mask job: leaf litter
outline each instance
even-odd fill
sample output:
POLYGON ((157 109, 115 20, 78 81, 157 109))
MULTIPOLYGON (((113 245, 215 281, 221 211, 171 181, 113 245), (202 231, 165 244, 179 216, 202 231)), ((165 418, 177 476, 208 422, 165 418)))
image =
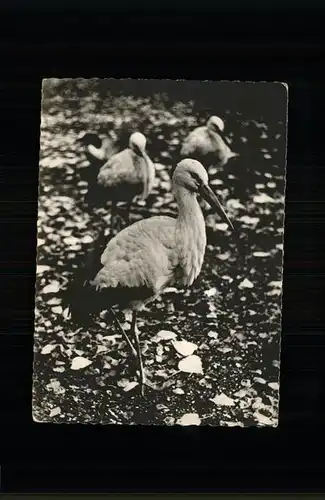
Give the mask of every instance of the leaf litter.
MULTIPOLYGON (((277 425, 277 383, 273 382, 278 376, 279 361, 275 358, 269 366, 265 366, 260 355, 276 338, 270 336, 268 318, 278 322, 280 311, 272 313, 273 304, 277 303, 282 287, 281 276, 276 265, 268 266, 284 249, 278 238, 273 247, 270 237, 274 238, 269 222, 271 214, 281 219, 283 211, 282 182, 269 161, 265 160, 267 164, 265 178, 271 180, 263 189, 264 193, 255 190, 262 178, 256 174, 246 201, 240 196, 228 196, 227 190, 232 181, 218 179, 219 171, 211 169, 212 185, 222 186, 228 207, 235 213, 241 230, 248 235, 247 279, 242 289, 242 295, 250 297, 248 317, 252 317, 252 326, 246 328, 247 320, 242 310, 233 310, 232 284, 236 274, 237 251, 228 238, 228 228, 214 217, 207 217, 208 243, 204 265, 198 283, 186 290, 170 286, 160 301, 150 305, 150 313, 142 318, 140 341, 144 351, 144 363, 154 384, 155 378, 171 383, 156 396, 166 405, 168 415, 154 414, 152 423, 171 425, 183 417, 177 414, 180 396, 185 415, 198 414, 193 406, 193 391, 199 391, 201 399, 214 408, 203 422, 228 426, 241 425, 242 420, 260 425, 277 425), (183 341, 199 346, 200 357, 193 353, 183 356, 172 344, 183 341), (224 401, 224 395, 236 403, 228 408, 231 413, 225 415, 228 405, 219 405, 209 400, 224 401), (248 271, 256 265, 253 260, 263 260, 263 266, 253 276, 248 271), (154 358, 156 344, 164 346, 159 363, 154 358), (240 323, 245 335, 236 329, 230 345, 229 332, 240 323), (265 295, 264 280, 269 283, 268 290, 270 294, 267 303, 261 298, 265 295), (253 372, 260 367, 259 377, 253 372)), ((127 347, 111 325, 97 326, 97 333, 109 335, 97 339, 96 335, 85 330, 67 330, 62 322, 68 320, 62 307, 60 293, 71 273, 71 263, 85 254, 94 234, 100 231, 100 222, 94 228, 81 206, 83 185, 77 186, 74 180, 74 168, 77 174, 88 165, 75 147, 74 126, 88 127, 91 122, 95 127, 100 116, 104 124, 107 114, 88 113, 86 106, 68 115, 66 108, 57 109, 43 125, 41 141, 44 195, 40 195, 38 247, 41 258, 38 269, 37 284, 39 300, 36 307, 35 360, 37 367, 35 383, 42 397, 35 410, 40 420, 46 420, 52 409, 61 408, 61 420, 88 421, 96 419, 102 404, 102 392, 94 382, 94 377, 103 384, 109 395, 109 408, 119 423, 131 423, 149 417, 136 416, 132 389, 125 391, 117 382, 124 377, 132 387, 134 373, 123 360, 128 359, 127 347), (57 123, 64 124, 67 132, 58 135, 53 143, 53 128, 57 123), (76 378, 76 383, 65 384, 61 374, 66 371, 76 378), (62 343, 62 349, 48 347, 50 353, 41 355, 42 348, 62 343), (68 163, 60 151, 64 146, 71 156, 68 163), (122 401, 116 392, 116 387, 124 394, 122 401), (47 306, 53 306, 49 317, 47 306), (59 171, 64 176, 58 182, 59 171), (74 357, 78 350, 83 356, 74 357), (58 254, 60 258, 59 274, 58 269, 58 254)), ((169 192, 170 158, 163 149, 157 158, 166 186, 156 184, 157 206, 151 214, 141 207, 144 216, 170 209, 175 215, 176 205, 169 192)), ((186 106, 181 113, 188 113, 182 122, 177 121, 172 125, 176 148, 185 122, 192 128, 196 123, 186 106)), ((145 113, 159 115, 159 123, 164 123, 164 111, 156 112, 150 104, 145 113)), ((134 109, 138 114, 139 102, 127 97, 127 110, 134 109)), ((273 148, 271 134, 269 139, 263 138, 261 146, 271 152, 273 148)), ((156 136, 154 120, 146 132, 150 139, 156 136)))

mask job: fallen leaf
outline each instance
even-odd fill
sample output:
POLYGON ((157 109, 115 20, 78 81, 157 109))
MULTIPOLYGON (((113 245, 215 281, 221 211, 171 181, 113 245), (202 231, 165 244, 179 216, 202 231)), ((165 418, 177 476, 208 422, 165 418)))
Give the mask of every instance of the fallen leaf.
POLYGON ((234 406, 235 404, 235 402, 225 394, 221 393, 220 395, 216 395, 213 399, 210 399, 212 402, 219 406, 234 406))
POLYGON ((241 422, 234 422, 228 421, 226 422, 220 422, 220 425, 224 426, 233 427, 244 427, 244 424, 241 422))
POLYGON ((226 231, 230 228, 229 227, 227 223, 216 223, 215 225, 215 229, 216 229, 220 231, 226 231))
POLYGON ((69 246, 73 246, 77 244, 78 242, 79 244, 79 242, 78 238, 71 236, 64 238, 63 242, 64 242, 65 245, 69 246))
POLYGON ((82 369, 90 365, 94 361, 91 361, 86 358, 79 356, 77 357, 76 357, 72 360, 71 369, 73 370, 77 370, 82 369))
POLYGON ((279 386, 278 382, 270 382, 272 383, 268 383, 268 386, 272 389, 277 391, 279 390, 279 386))
POLYGON ((176 423, 179 425, 183 426, 200 425, 201 423, 201 421, 197 413, 189 413, 184 415, 179 419, 178 419, 176 423))
POLYGON ((215 339, 216 339, 218 338, 218 334, 216 332, 210 331, 208 333, 208 337, 215 339))
POLYGON ((164 294, 171 293, 176 293, 180 291, 177 288, 173 287, 168 287, 164 289, 164 294))
POLYGON ((282 289, 274 289, 266 293, 267 296, 280 296, 282 291, 280 290, 282 289))
POLYGON ((183 372, 190 373, 192 373, 203 374, 202 363, 200 358, 196 355, 191 355, 181 360, 178 364, 178 369, 183 372))
POLYGON ((123 390, 124 392, 128 392, 138 385, 139 385, 139 383, 135 381, 133 381, 129 383, 125 386, 124 386, 123 390))
POLYGON ((81 240, 82 243, 87 244, 92 243, 93 241, 93 237, 89 235, 85 235, 81 240))
POLYGON ((165 330, 160 330, 156 336, 156 341, 169 340, 173 340, 177 338, 177 336, 174 332, 165 330))
POLYGON ((210 181, 210 184, 213 185, 222 185, 223 183, 223 181, 219 179, 214 179, 210 181))
POLYGON ((276 426, 276 422, 277 423, 274 419, 270 419, 270 418, 256 411, 253 415, 253 416, 257 421, 258 423, 269 426, 276 426))
POLYGON ((248 288, 252 288, 254 287, 253 283, 246 278, 238 285, 239 290, 240 289, 248 288))
POLYGON ((53 417, 60 414, 61 413, 61 409, 60 407, 56 407, 52 409, 51 409, 50 413, 50 417, 53 417))
POLYGON ((175 421, 175 418, 168 416, 169 417, 165 417, 164 422, 167 425, 174 425, 175 421))
POLYGON ((260 219, 256 217, 244 216, 242 216, 239 220, 245 224, 249 225, 253 225, 253 226, 257 225, 260 219))
POLYGON ((270 252, 269 252, 255 251, 257 252, 253 252, 253 256, 258 257, 266 257, 270 256, 270 252))
POLYGON ((240 204, 239 200, 233 199, 229 199, 227 203, 227 207, 232 208, 236 210, 237 209, 245 209, 245 207, 241 202, 240 204))
POLYGON ((96 354, 100 354, 101 352, 105 352, 107 351, 107 347, 105 346, 99 345, 98 347, 97 345, 97 350, 96 354))
POLYGON ((228 347, 218 347, 217 350, 225 354, 226 353, 232 351, 232 348, 228 347))
POLYGON ((46 265, 37 265, 36 274, 42 274, 42 273, 51 269, 50 266, 46 265))
POLYGON ((248 394, 248 391, 243 389, 241 389, 235 393, 234 394, 235 397, 242 398, 248 394))
POLYGON ((65 388, 61 386, 60 382, 57 380, 51 379, 50 383, 46 385, 46 389, 49 390, 53 390, 54 393, 58 395, 66 393, 65 392, 65 388))
POLYGON ((224 261, 225 260, 229 259, 231 255, 232 254, 228 251, 229 252, 226 252, 222 254, 218 254, 217 257, 219 259, 224 261))
POLYGON ((260 377, 254 377, 254 382, 260 383, 261 384, 265 384, 266 382, 267 381, 260 377))
POLYGON ((41 349, 41 354, 45 354, 43 355, 50 354, 57 346, 57 344, 49 344, 45 346, 44 346, 42 350, 41 349))
POLYGON ((61 298, 55 297, 53 297, 53 298, 47 301, 47 305, 59 305, 61 302, 61 298))
POLYGON ((217 294, 217 290, 216 288, 213 288, 209 289, 204 291, 204 292, 207 297, 211 297, 217 294))
POLYGON ((189 356, 191 355, 196 351, 198 347, 195 343, 189 342, 185 340, 180 340, 182 341, 174 341, 173 344, 174 347, 177 352, 184 356, 189 356))
POLYGON ((262 204, 267 203, 275 203, 275 200, 266 194, 264 193, 260 193, 262 194, 256 195, 253 198, 253 202, 256 203, 262 204))
POLYGON ((268 286, 271 286, 275 288, 282 288, 282 281, 273 281, 269 283, 268 282, 268 286))
POLYGON ((174 393, 178 395, 182 395, 184 394, 184 390, 180 388, 175 388, 173 391, 174 393))
POLYGON ((60 289, 59 283, 60 282, 54 281, 53 282, 49 284, 44 287, 41 293, 45 294, 52 293, 58 293, 60 289))
POLYGON ((62 314, 63 310, 62 306, 54 306, 56 307, 52 307, 52 309, 51 309, 53 313, 58 314, 62 314))

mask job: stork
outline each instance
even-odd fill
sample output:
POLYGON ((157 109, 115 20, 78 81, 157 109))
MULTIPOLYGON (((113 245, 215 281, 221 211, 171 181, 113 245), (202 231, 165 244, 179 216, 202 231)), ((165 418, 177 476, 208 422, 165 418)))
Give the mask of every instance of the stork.
POLYGON ((187 137, 184 141, 181 150, 181 157, 191 157, 203 162, 207 165, 209 164, 214 165, 217 167, 223 167, 230 159, 240 156, 236 153, 232 152, 227 141, 223 135, 224 127, 224 123, 222 119, 216 116, 211 116, 205 125, 194 129, 187 137))
POLYGON ((201 163, 193 159, 184 159, 175 168, 172 179, 174 195, 178 204, 178 218, 166 216, 154 216, 134 223, 121 231, 109 242, 101 255, 97 271, 94 270, 93 277, 85 280, 80 288, 71 293, 65 303, 69 309, 72 320, 79 326, 88 325, 90 319, 104 310, 111 310, 114 318, 116 317, 112 308, 117 305, 121 310, 132 310, 131 330, 132 342, 121 326, 116 320, 117 324, 128 343, 139 364, 141 394, 144 394, 145 377, 137 328, 137 314, 149 303, 156 299, 167 287, 177 284, 184 287, 191 286, 201 271, 206 247, 206 231, 204 218, 197 199, 198 193, 210 204, 232 229, 234 228, 221 204, 209 185, 207 172, 201 163))
POLYGON ((107 197, 112 202, 111 213, 111 230, 113 233, 116 213, 117 202, 127 202, 127 224, 129 224, 130 211, 133 200, 138 194, 144 201, 151 192, 155 181, 155 167, 148 155, 146 151, 146 137, 140 132, 131 133, 129 140, 129 147, 111 157, 100 169, 97 178, 98 184, 106 189, 107 197))

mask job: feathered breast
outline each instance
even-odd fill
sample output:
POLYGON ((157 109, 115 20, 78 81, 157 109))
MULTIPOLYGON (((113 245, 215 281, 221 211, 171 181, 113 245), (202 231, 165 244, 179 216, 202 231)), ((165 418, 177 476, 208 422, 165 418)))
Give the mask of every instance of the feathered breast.
POLYGON ((107 288, 122 286, 135 288, 144 286, 158 294, 173 278, 173 272, 178 263, 178 255, 176 249, 176 219, 158 216, 140 221, 124 229, 112 240, 108 244, 101 257, 102 268, 97 274, 93 282, 96 287, 107 288))

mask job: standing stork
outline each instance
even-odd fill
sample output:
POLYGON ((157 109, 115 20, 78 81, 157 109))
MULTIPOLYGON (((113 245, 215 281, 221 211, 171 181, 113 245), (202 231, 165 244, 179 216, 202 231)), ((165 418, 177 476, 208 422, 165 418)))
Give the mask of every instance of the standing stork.
POLYGON ((176 284, 183 286, 191 286, 200 273, 204 258, 206 243, 206 231, 204 218, 197 199, 198 193, 213 207, 233 230, 233 226, 218 199, 208 184, 208 175, 201 163, 192 159, 184 159, 177 166, 173 175, 173 191, 178 204, 179 211, 177 219, 167 216, 156 216, 136 222, 124 229, 113 238, 109 242, 101 255, 97 270, 91 279, 85 280, 80 288, 71 293, 65 303, 69 308, 72 320, 79 326, 89 324, 89 318, 105 310, 110 310, 115 318, 112 307, 117 306, 121 309, 132 309, 131 341, 121 326, 117 323, 139 363, 141 393, 144 394, 145 378, 136 322, 138 313, 145 305, 154 300, 169 286, 176 284))
POLYGON ((211 116, 206 125, 194 129, 187 137, 184 141, 181 150, 181 156, 194 158, 205 163, 207 165, 214 165, 217 167, 221 167, 225 166, 229 159, 240 156, 236 153, 232 152, 230 147, 223 135, 224 127, 224 122, 218 116, 211 116))
POLYGON ((155 167, 153 163, 146 152, 146 137, 140 132, 131 133, 129 140, 129 147, 111 157, 100 169, 97 178, 98 184, 102 187, 106 189, 107 197, 112 202, 111 213, 111 230, 113 233, 118 202, 127 202, 127 224, 129 224, 130 211, 133 200, 138 194, 144 201, 151 192, 155 181, 155 167))

